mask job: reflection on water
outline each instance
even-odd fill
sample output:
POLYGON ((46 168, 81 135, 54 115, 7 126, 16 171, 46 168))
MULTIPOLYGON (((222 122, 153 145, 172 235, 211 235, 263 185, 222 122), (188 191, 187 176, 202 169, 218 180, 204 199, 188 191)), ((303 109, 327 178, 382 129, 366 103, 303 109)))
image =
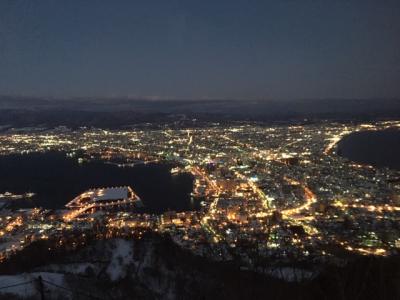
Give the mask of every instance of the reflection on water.
MULTIPOLYGON (((31 200, 23 202, 23 206, 39 206, 47 208, 60 208, 77 195, 90 188, 130 185, 141 198, 145 206, 145 212, 158 213, 171 209, 179 211, 196 209, 196 205, 190 201, 190 196, 193 186, 193 179, 190 174, 170 175, 171 166, 167 164, 149 164, 123 168, 99 161, 89 162, 80 164, 76 159, 66 157, 64 153, 56 152, 48 152, 46 153, 36 153, 21 155, 0 156, 0 193, 9 192, 16 194, 21 194, 32 192, 36 194, 31 200)), ((18 201, 20 206, 22 202, 18 201)))

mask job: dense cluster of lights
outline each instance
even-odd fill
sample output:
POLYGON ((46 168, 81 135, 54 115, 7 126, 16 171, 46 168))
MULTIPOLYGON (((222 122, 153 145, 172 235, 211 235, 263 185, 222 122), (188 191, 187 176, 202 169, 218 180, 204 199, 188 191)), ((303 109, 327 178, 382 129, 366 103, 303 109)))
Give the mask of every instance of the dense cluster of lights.
MULTIPOLYGON (((189 172, 194 178, 193 201, 200 202, 201 209, 196 212, 167 212, 159 216, 122 210, 131 201, 126 199, 105 203, 85 202, 91 192, 84 193, 76 198, 67 213, 61 211, 51 214, 44 210, 20 211, 13 213, 3 209, 0 214, 2 228, 0 235, 4 246, 0 250, 3 259, 11 252, 17 251, 34 240, 66 235, 71 230, 81 230, 83 234, 89 228, 100 238, 119 236, 134 236, 140 238, 145 231, 155 231, 169 234, 177 243, 201 255, 224 260, 240 257, 248 266, 253 266, 252 254, 257 248, 257 255, 276 258, 279 262, 295 257, 299 259, 335 256, 338 246, 343 250, 365 255, 389 255, 398 251, 400 240, 398 224, 400 216, 400 195, 399 172, 387 169, 379 169, 349 162, 336 154, 337 143, 346 135, 352 132, 364 130, 377 130, 400 126, 400 121, 356 125, 329 123, 288 126, 268 126, 249 124, 219 126, 215 124, 190 130, 184 129, 106 131, 99 129, 81 129, 73 132, 65 128, 27 132, 6 132, 0 135, 0 154, 25 153, 36 151, 61 150, 82 162, 99 158, 120 167, 127 167, 152 162, 168 161, 176 164, 171 173, 189 172)), ((0 194, 0 200, 12 194, 0 194)))

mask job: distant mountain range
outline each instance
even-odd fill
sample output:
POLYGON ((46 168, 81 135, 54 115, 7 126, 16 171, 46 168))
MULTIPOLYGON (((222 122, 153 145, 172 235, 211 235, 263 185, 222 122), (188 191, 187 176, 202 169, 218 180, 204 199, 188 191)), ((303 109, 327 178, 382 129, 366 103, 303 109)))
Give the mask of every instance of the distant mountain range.
POLYGON ((61 99, 8 96, 0 96, 0 125, 6 125, 14 127, 35 126, 56 126, 60 125, 73 126, 121 127, 145 123, 157 123, 180 122, 190 120, 221 122, 226 121, 250 121, 273 122, 311 121, 324 119, 344 121, 353 120, 368 120, 400 117, 400 99, 342 99, 261 100, 160 100, 120 98, 65 98, 61 99))

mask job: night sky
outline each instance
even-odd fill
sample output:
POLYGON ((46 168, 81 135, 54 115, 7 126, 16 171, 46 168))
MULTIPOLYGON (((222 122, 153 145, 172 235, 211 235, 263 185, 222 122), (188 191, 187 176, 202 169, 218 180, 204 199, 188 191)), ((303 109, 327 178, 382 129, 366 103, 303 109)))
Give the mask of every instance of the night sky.
POLYGON ((198 1, 179 1, 169 0, 153 1, 25 0, 0 0, 0 94, 66 97, 82 96, 175 98, 192 99, 212 98, 237 99, 348 98, 400 97, 400 0, 381 0, 314 0, 238 1, 230 0, 198 1))

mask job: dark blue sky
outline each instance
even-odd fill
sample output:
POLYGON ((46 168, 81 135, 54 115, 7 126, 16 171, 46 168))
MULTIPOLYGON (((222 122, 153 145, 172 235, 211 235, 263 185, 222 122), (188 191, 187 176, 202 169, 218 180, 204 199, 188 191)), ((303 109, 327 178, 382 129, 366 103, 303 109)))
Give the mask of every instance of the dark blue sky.
POLYGON ((400 97, 400 0, 380 0, 303 0, 249 1, 219 0, 207 1, 173 0, 149 1, 30 0, 0 0, 0 94, 7 94, 67 97, 72 96, 116 96, 176 98, 247 98, 251 99, 302 98, 400 97))

